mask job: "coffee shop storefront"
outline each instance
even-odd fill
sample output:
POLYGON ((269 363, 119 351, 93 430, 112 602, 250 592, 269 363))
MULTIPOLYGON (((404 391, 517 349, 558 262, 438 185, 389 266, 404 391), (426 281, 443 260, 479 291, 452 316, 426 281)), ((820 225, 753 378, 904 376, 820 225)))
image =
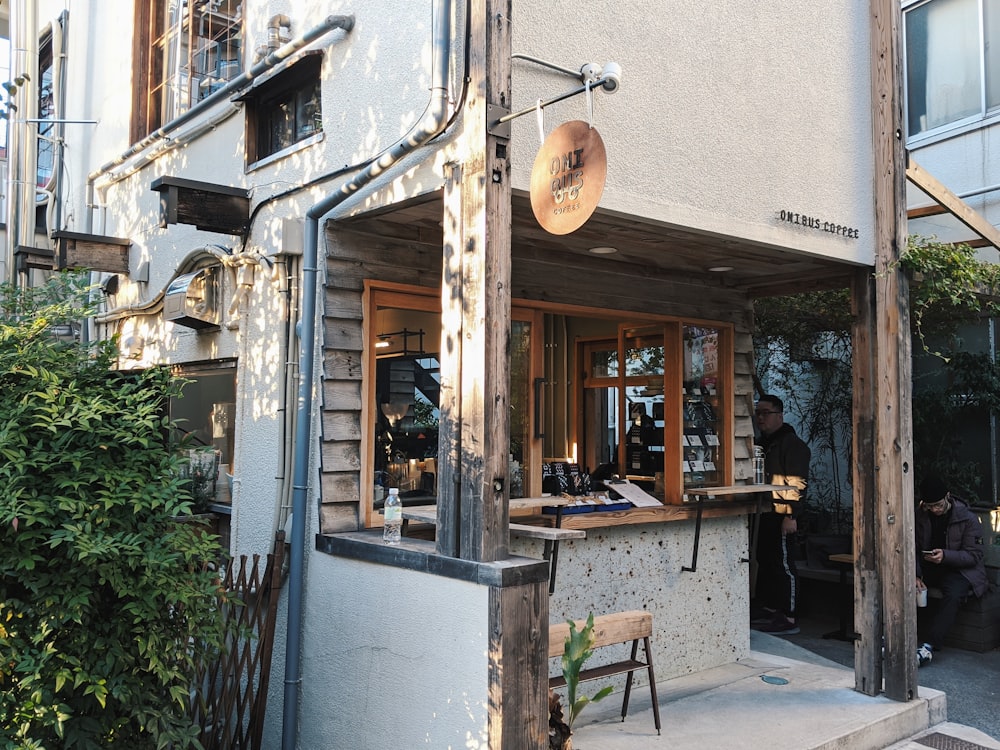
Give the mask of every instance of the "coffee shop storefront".
MULTIPOLYGON (((745 29, 716 26, 701 36, 678 32, 698 25, 702 10, 675 8, 677 15, 645 20, 675 47, 671 62, 699 60, 704 44, 721 51, 718 69, 673 67, 629 42, 633 30, 620 25, 614 54, 637 79, 589 111, 607 146, 607 183, 589 218, 567 233, 548 232, 537 217, 532 170, 536 118, 499 122, 510 107, 511 78, 527 101, 558 86, 546 72, 512 63, 511 37, 502 12, 473 27, 471 89, 455 131, 351 207, 322 223, 323 274, 319 497, 315 547, 309 550, 303 637, 311 688, 303 692, 301 745, 327 746, 368 736, 373 701, 395 705, 405 720, 378 724, 380 746, 543 747, 548 677, 559 668, 546 660, 549 623, 628 610, 651 612, 653 657, 661 681, 749 657, 749 521, 759 496, 752 489, 753 402, 752 301, 758 297, 851 286, 860 332, 873 328, 872 273, 882 243, 871 131, 874 83, 851 73, 870 48, 857 8, 824 9, 830 18, 788 3, 782 20, 805 43, 794 51, 759 41, 774 58, 760 72, 726 56, 748 42, 745 29), (406 508, 434 507, 427 524, 412 521, 398 547, 381 544, 381 504, 388 487, 399 487, 406 508), (554 526, 545 497, 565 492, 590 507, 562 509, 561 528, 586 533, 550 551, 543 541, 514 533, 511 526, 554 526), (652 501, 604 506, 599 480, 617 475, 652 501), (735 110, 708 123, 707 105, 723 101, 735 110), (733 70, 749 76, 740 86, 729 80, 733 70), (801 65, 805 49, 817 59, 801 65), (656 87, 670 80, 669 97, 656 87)), ((553 37, 549 8, 521 3, 514 44, 541 51, 553 37)), ((580 104, 547 108, 548 130, 580 117, 580 104)), ((561 18, 559 33, 594 37, 588 18, 561 18)), ((875 409, 859 402, 862 426, 875 409)))
MULTIPOLYGON (((734 238, 701 236, 595 214, 578 234, 546 237, 534 222, 525 197, 515 197, 512 241, 510 339, 508 363, 510 436, 505 467, 513 522, 553 526, 552 509, 515 509, 515 500, 565 492, 584 508, 563 508, 561 528, 585 530, 587 538, 562 541, 551 594, 536 602, 542 623, 635 609, 653 613, 653 650, 660 680, 709 668, 749 656, 749 572, 748 521, 759 495, 749 493, 706 498, 690 490, 743 486, 752 481, 753 407, 752 292, 846 286, 851 266, 748 244, 734 250, 734 238), (608 497, 609 510, 596 478, 623 477, 657 501, 641 508, 608 497)), ((326 330, 360 345, 359 421, 358 524, 376 529, 381 525, 381 502, 388 487, 400 487, 405 507, 439 503, 442 456, 438 455, 441 419, 440 349, 442 340, 440 199, 434 196, 390 211, 328 226, 326 330)), ((442 637, 446 651, 467 635, 462 592, 446 590, 460 584, 440 578, 415 624, 392 623, 389 612, 376 614, 375 622, 428 643, 442 637)), ((351 561, 345 577, 334 575, 341 596, 366 580, 369 587, 419 574, 351 561)), ((330 425, 347 384, 331 382, 346 354, 328 346, 326 407, 330 425)), ((317 549, 350 556, 335 521, 338 504, 323 496, 330 526, 319 538, 317 549)), ((511 559, 543 559, 545 542, 510 535, 511 559)), ((434 526, 410 523, 402 546, 433 548, 434 526)), ((323 462, 329 486, 344 479, 332 469, 339 445, 330 440, 323 462)), ((337 660, 348 672, 361 667, 341 653, 337 660)))

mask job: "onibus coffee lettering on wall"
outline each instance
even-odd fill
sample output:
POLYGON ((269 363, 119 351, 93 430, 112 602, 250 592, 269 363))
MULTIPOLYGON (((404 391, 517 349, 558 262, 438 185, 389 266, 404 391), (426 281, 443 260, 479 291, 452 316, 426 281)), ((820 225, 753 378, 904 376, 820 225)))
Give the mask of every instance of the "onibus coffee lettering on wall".
POLYGON ((844 224, 805 214, 786 210, 779 210, 776 215, 779 221, 800 226, 804 228, 827 233, 850 239, 859 239, 860 229, 844 224))
POLYGON ((548 232, 559 235, 571 233, 583 225, 596 209, 602 195, 605 182, 607 165, 605 147, 598 132, 584 121, 570 121, 559 126, 546 138, 535 159, 531 175, 530 196, 533 212, 540 225, 548 232))

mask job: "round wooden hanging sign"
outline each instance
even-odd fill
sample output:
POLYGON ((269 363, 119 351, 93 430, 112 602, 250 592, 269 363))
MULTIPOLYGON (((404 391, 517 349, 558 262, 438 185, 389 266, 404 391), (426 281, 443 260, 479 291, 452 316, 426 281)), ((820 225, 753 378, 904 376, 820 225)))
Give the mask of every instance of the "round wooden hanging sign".
POLYGON ((539 150, 532 169, 530 189, 531 206, 537 221, 549 233, 560 235, 571 233, 583 225, 596 209, 603 192, 607 168, 605 147, 599 133, 586 122, 576 120, 564 123, 551 132, 539 150))

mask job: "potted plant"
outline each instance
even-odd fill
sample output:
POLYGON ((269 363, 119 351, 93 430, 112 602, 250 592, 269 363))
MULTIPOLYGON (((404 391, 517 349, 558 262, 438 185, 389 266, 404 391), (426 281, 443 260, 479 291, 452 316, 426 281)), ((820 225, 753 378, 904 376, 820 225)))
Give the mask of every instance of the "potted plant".
POLYGON ((562 670, 566 683, 569 714, 565 721, 559 695, 550 689, 549 698, 549 750, 572 750, 572 727, 582 711, 588 704, 596 702, 611 694, 613 687, 607 686, 590 697, 578 695, 580 673, 584 664, 593 654, 592 648, 594 641, 593 630, 594 626, 593 613, 590 613, 584 627, 577 632, 575 621, 569 620, 569 634, 566 639, 564 652, 562 658, 562 670))

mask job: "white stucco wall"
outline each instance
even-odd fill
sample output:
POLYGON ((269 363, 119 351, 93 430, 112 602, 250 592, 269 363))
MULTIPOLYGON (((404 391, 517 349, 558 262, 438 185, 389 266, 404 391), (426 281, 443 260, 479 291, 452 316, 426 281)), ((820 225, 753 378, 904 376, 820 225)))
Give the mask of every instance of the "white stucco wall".
MULTIPOLYGON (((868 4, 859 0, 822 4, 782 0, 762 6, 731 0, 705 5, 673 0, 653 5, 637 0, 613 3, 537 2, 515 1, 513 50, 575 69, 588 62, 618 61, 623 70, 621 90, 612 95, 594 94, 594 121, 608 152, 608 176, 601 207, 660 221, 863 263, 872 263, 872 149, 869 65, 868 4), (780 222, 777 213, 783 209, 859 228, 860 239, 850 240, 780 222)), ((573 88, 574 80, 525 61, 513 61, 514 110, 573 88)), ((538 141, 536 117, 532 114, 515 121, 512 150, 515 186, 526 189, 538 141)), ((588 119, 585 99, 581 95, 545 109, 546 132, 567 119, 588 119)))
MULTIPOLYGON (((131 239, 130 263, 133 274, 141 267, 148 267, 148 281, 133 282, 123 277, 119 293, 108 299, 108 310, 154 301, 178 273, 183 260, 194 249, 207 244, 274 257, 282 251, 302 252, 284 229, 284 220, 299 220, 317 200, 340 186, 354 172, 344 167, 365 163, 405 133, 420 118, 429 96, 431 4, 417 11, 407 2, 384 2, 377 8, 358 9, 349 3, 291 2, 243 4, 246 20, 245 50, 252 51, 266 40, 268 18, 283 13, 291 18, 293 39, 312 29, 330 14, 355 14, 358 23, 350 34, 339 30, 325 34, 309 48, 325 50, 324 87, 325 125, 323 142, 247 173, 245 166, 245 117, 241 109, 217 124, 210 133, 164 154, 132 174, 131 168, 148 150, 100 173, 93 197, 85 189, 86 176, 120 158, 129 146, 131 43, 123 43, 123 30, 132 28, 132 0, 109 0, 103 3, 82 2, 70 8, 67 101, 67 117, 99 120, 97 124, 67 124, 66 173, 73 182, 66 191, 64 229, 131 239), (245 247, 236 236, 200 231, 189 225, 159 226, 159 194, 149 187, 158 176, 174 176, 226 186, 253 188, 253 206, 325 173, 331 178, 314 189, 266 205, 257 215, 245 247)), ((233 316, 227 313, 236 288, 233 272, 226 271, 221 303, 224 324, 219 331, 200 332, 164 321, 157 315, 130 315, 101 330, 101 335, 141 336, 146 344, 141 358, 122 363, 135 368, 156 363, 179 364, 225 358, 238 359, 232 530, 233 551, 260 554, 268 549, 282 517, 280 487, 292 469, 282 426, 286 414, 294 409, 295 383, 285 378, 299 356, 286 348, 285 284, 278 268, 273 273, 257 268, 252 293, 233 316)), ((230 105, 220 103, 169 134, 175 138, 217 116, 230 105)), ((38 13, 41 24, 64 8, 63 2, 41 2, 38 13)), ((301 263, 291 258, 292 292, 300 289, 301 263)), ((406 186, 416 192, 424 189, 410 177, 406 186)))
MULTIPOLYGON (((486 748, 488 624, 488 587, 388 566, 336 558, 312 552, 303 641, 303 676, 299 747, 380 750, 387 748, 433 748, 437 750, 486 748)), ((263 747, 280 747, 280 721, 268 721, 263 747)), ((271 707, 281 707, 280 699, 271 701, 271 707)))

